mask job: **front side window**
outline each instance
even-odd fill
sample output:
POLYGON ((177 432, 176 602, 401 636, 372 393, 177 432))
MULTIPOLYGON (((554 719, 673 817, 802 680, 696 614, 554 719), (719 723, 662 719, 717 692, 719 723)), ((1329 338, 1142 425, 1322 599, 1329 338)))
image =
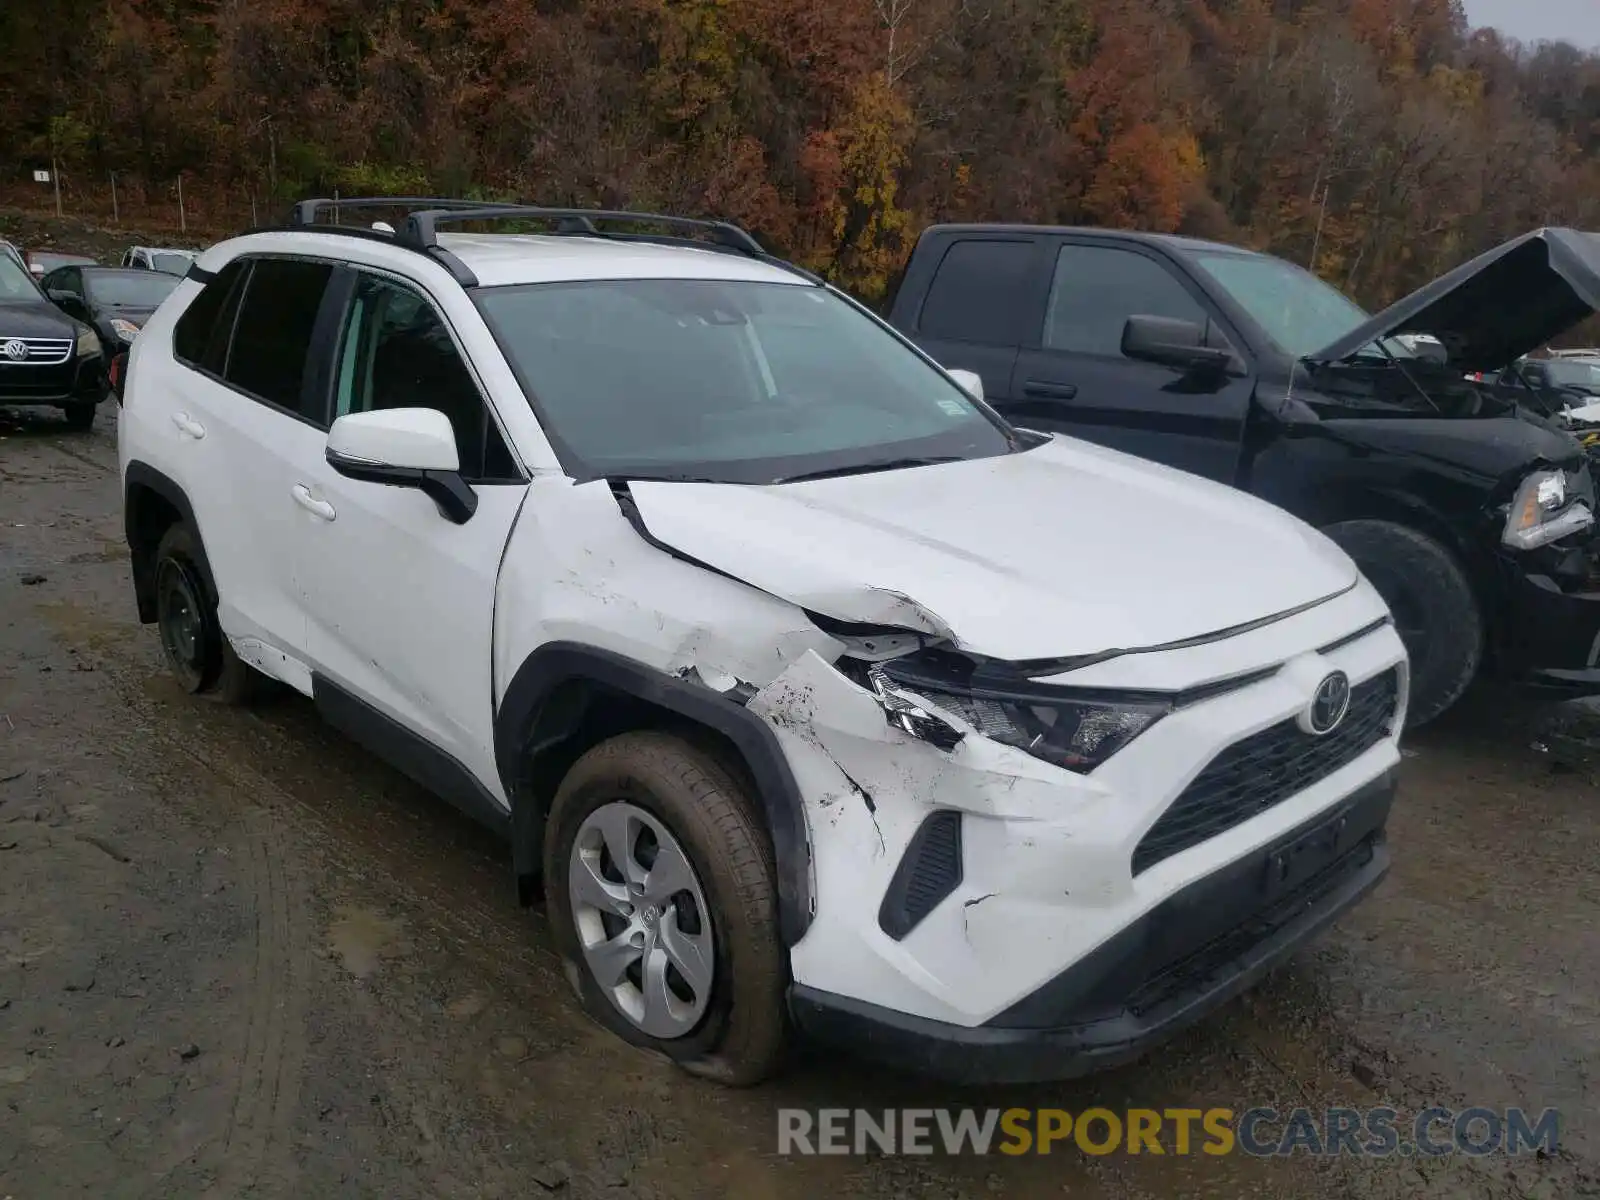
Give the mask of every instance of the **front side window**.
POLYGON ((324 293, 334 268, 329 264, 295 260, 263 258, 255 260, 233 328, 233 337, 223 374, 227 383, 257 398, 319 425, 324 424, 321 411, 311 411, 303 385, 311 339, 324 293))
POLYGON ((1136 315, 1181 319, 1205 326, 1208 318, 1204 309, 1169 270, 1158 261, 1134 251, 1112 247, 1069 244, 1060 248, 1047 309, 1043 343, 1047 349, 1109 357, 1121 357, 1122 336, 1128 318, 1136 315))
POLYGON ((449 419, 456 438, 460 469, 465 478, 477 482, 520 480, 516 466, 472 376, 442 319, 427 300, 411 289, 375 276, 363 276, 355 289, 337 359, 335 390, 335 416, 393 408, 423 407, 440 411, 449 419))
POLYGON ((111 272, 92 272, 84 276, 86 290, 97 303, 118 307, 152 308, 159 305, 182 282, 179 277, 138 270, 111 272))
POLYGON ((801 284, 672 279, 645 279, 521 285, 479 289, 474 298, 556 442, 586 474, 709 479, 722 482, 767 483, 808 473, 841 473, 916 460, 988 457, 1010 451, 1014 434, 923 358, 851 303, 823 288, 801 284))

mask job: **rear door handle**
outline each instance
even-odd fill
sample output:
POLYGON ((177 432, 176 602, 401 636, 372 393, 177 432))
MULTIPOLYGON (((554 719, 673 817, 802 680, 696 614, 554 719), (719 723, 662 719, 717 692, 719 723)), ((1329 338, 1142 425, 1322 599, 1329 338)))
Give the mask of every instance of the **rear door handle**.
POLYGON ((180 412, 172 414, 172 421, 181 434, 196 440, 202 439, 205 435, 205 430, 203 425, 196 421, 187 413, 180 412))
POLYGON ((1026 396, 1034 398, 1071 399, 1075 397, 1078 390, 1076 385, 1034 380, 1028 380, 1024 385, 1023 391, 1026 396))
POLYGON ((333 521, 336 516, 336 510, 331 504, 314 496, 305 484, 295 483, 290 490, 295 502, 312 514, 325 521, 333 521))

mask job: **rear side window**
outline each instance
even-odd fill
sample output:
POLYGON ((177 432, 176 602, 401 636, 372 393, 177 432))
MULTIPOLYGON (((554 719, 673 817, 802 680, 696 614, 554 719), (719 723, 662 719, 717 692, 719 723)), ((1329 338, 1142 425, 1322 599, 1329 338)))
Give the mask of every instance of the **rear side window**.
POLYGON ((1033 263, 1036 244, 1026 240, 966 239, 953 242, 940 261, 920 314, 918 329, 923 337, 1000 346, 1018 346, 1024 337, 1022 305, 1028 273, 1033 263))
POLYGON ((175 323, 173 337, 173 355, 181 362, 219 373, 238 300, 239 286, 249 264, 245 259, 236 259, 224 267, 198 294, 175 323))
POLYGON ((312 334, 333 268, 331 264, 266 258, 256 260, 241 302, 223 375, 226 383, 271 404, 320 424, 322 413, 302 411, 303 383, 312 334))
POLYGON ((1068 244, 1060 249, 1047 309, 1043 343, 1047 349, 1121 358, 1121 339, 1127 317, 1138 315, 1180 319, 1206 325, 1206 311, 1165 266, 1144 254, 1112 247, 1068 244))

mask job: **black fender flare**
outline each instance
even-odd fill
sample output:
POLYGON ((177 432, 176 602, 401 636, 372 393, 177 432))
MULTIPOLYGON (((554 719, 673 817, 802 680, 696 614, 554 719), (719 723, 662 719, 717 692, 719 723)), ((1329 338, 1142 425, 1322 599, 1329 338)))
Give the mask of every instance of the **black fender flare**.
POLYGON ((749 771, 771 836, 778 877, 779 925, 785 945, 792 946, 804 935, 812 916, 810 853, 802 797, 772 727, 744 706, 700 684, 688 682, 617 653, 580 643, 557 641, 540 646, 529 655, 513 675, 496 712, 494 732, 496 767, 512 807, 512 859, 520 882, 537 875, 543 850, 545 815, 559 781, 542 761, 574 732, 583 713, 575 707, 548 703, 566 685, 596 685, 657 707, 721 735, 735 748, 749 771))
POLYGON ((132 500, 135 487, 145 488, 162 498, 178 513, 180 518, 194 533, 197 546, 197 566, 210 603, 214 606, 218 603, 219 595, 192 506, 182 487, 168 476, 142 461, 134 460, 128 463, 124 475, 124 528, 132 559, 135 589, 141 621, 153 621, 154 558, 141 554, 141 536, 138 507, 132 500))

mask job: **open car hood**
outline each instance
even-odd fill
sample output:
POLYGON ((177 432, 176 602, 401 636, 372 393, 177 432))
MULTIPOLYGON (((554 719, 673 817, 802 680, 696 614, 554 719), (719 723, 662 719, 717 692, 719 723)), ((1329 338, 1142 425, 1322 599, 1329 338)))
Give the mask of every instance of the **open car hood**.
POLYGON ((1527 233, 1454 269, 1387 308, 1320 351, 1305 357, 1318 363, 1345 360, 1378 340, 1404 334, 1428 334, 1438 339, 1449 352, 1451 365, 1465 371, 1495 371, 1543 346, 1600 309, 1600 237, 1568 228, 1546 228, 1527 233))
POLYGON ((1203 640, 1315 605, 1356 585, 1356 566, 1326 537, 1277 508, 1227 487, 1095 445, 1060 438, 1026 452, 956 463, 771 486, 634 481, 629 487, 638 518, 657 544, 818 614, 846 622, 917 630, 981 655, 1010 660, 1056 659, 1203 640))

